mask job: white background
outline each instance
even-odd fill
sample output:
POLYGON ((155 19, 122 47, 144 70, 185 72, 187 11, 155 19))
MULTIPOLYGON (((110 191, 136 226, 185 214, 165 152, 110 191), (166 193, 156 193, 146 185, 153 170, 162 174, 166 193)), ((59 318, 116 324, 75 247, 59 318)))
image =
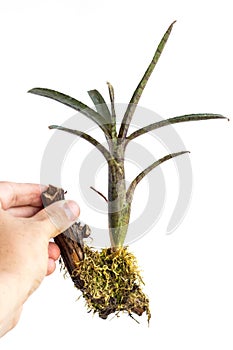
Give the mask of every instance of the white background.
MULTIPOLYGON (((47 129, 48 124, 60 123, 73 114, 72 110, 54 102, 27 94, 27 90, 37 86, 53 88, 72 95, 85 102, 90 103, 86 91, 97 87, 107 99, 106 79, 114 85, 118 102, 127 102, 153 54, 155 48, 169 24, 176 18, 177 22, 168 44, 141 100, 141 105, 156 111, 165 117, 188 113, 209 112, 221 113, 232 119, 233 115, 232 90, 233 78, 232 64, 233 60, 232 39, 233 28, 230 1, 200 0, 193 1, 175 0, 114 1, 47 0, 33 1, 0 0, 0 94, 1 98, 0 109, 1 122, 0 131, 1 162, 0 179, 19 182, 40 182, 40 160, 52 132, 47 129)), ((58 270, 53 276, 46 278, 43 284, 25 305, 19 325, 0 341, 0 350, 53 348, 58 350, 66 348, 79 349, 130 348, 137 350, 142 348, 162 350, 179 349, 233 349, 233 294, 232 165, 232 122, 220 121, 181 124, 176 128, 191 153, 194 181, 192 201, 184 221, 172 235, 166 235, 166 228, 172 209, 174 191, 168 192, 166 205, 163 215, 154 229, 142 239, 131 245, 141 267, 146 285, 145 289, 151 300, 152 319, 149 329, 144 318, 139 326, 126 315, 105 321, 87 314, 82 301, 75 302, 78 295, 70 280, 64 280, 58 270)), ((177 183, 169 174, 166 178, 168 190, 173 188, 177 183)), ((84 218, 86 209, 84 204, 81 208, 84 218)), ((164 165, 163 172, 169 171, 169 166, 164 165)), ((77 170, 80 164, 77 153, 77 170)))

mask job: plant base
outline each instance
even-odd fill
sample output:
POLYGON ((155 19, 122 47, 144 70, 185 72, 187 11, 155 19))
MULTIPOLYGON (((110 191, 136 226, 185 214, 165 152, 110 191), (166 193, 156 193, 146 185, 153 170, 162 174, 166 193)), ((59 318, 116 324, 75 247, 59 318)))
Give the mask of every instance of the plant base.
POLYGON ((75 279, 77 276, 83 283, 81 290, 85 299, 88 310, 98 314, 102 319, 106 319, 110 314, 115 313, 116 315, 121 311, 126 312, 132 317, 133 312, 140 317, 145 312, 147 315, 148 323, 150 318, 149 301, 145 294, 142 291, 141 287, 143 283, 138 268, 135 256, 129 252, 127 247, 119 248, 114 250, 110 248, 103 249, 99 252, 84 245, 84 259, 76 263, 76 268, 74 269, 71 277, 75 279))
MULTIPOLYGON (((84 238, 87 238, 87 225, 82 226, 76 223, 54 239, 55 243, 60 247, 61 255, 62 267, 69 273, 76 288, 81 291, 86 301, 87 307, 90 312, 98 313, 101 318, 105 319, 112 313, 117 314, 120 312, 126 312, 132 317, 133 313, 140 316, 145 312, 149 321, 150 317, 149 300, 142 291, 142 281, 135 256, 129 252, 127 247, 115 249, 108 248, 97 251, 87 246, 84 242, 84 238)), ((49 185, 48 189, 42 193, 42 199, 45 207, 58 200, 64 200, 64 190, 51 185, 49 185)))

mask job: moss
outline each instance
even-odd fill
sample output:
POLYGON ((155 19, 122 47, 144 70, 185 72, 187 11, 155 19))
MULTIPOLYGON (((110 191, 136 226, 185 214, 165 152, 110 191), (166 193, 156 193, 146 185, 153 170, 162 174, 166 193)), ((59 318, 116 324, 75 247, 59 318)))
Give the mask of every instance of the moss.
POLYGON ((140 316, 146 311, 148 322, 150 318, 149 301, 147 297, 143 292, 141 288, 143 283, 140 274, 135 256, 129 252, 127 247, 119 248, 113 250, 110 248, 103 249, 99 252, 86 246, 84 248, 84 259, 76 264, 76 268, 73 272, 72 278, 77 277, 84 282, 81 289, 87 305, 89 312, 98 313, 101 318, 106 319, 112 313, 118 314, 120 311, 126 312, 132 317, 132 312, 140 316))

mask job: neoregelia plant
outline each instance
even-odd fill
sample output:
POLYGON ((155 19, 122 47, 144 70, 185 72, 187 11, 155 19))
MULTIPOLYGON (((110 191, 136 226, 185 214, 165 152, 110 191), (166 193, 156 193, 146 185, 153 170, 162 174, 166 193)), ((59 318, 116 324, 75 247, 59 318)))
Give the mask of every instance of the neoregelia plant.
POLYGON ((191 114, 179 116, 153 123, 128 134, 131 121, 147 82, 157 63, 173 28, 174 21, 169 27, 161 40, 147 69, 133 94, 123 117, 119 130, 116 121, 114 90, 109 82, 108 86, 110 101, 110 109, 101 94, 96 89, 87 92, 95 106, 96 111, 76 99, 64 94, 50 89, 40 88, 34 88, 28 92, 53 99, 78 111, 98 125, 105 135, 108 147, 106 147, 88 134, 78 130, 73 130, 62 126, 54 125, 49 126, 50 129, 56 129, 77 135, 95 146, 103 155, 108 165, 108 196, 103 198, 107 201, 108 209, 108 223, 111 247, 105 248, 100 252, 94 251, 86 246, 81 246, 83 253, 82 258, 77 254, 72 255, 72 250, 77 253, 77 246, 73 244, 69 254, 63 246, 72 244, 65 237, 61 243, 61 236, 58 243, 61 247, 63 259, 74 281, 80 280, 77 287, 81 289, 90 309, 99 313, 100 317, 105 318, 112 312, 125 311, 132 316, 132 312, 140 315, 145 311, 150 315, 148 298, 143 293, 141 289, 141 280, 135 259, 124 245, 130 218, 131 206, 136 186, 149 172, 164 162, 188 152, 184 150, 169 154, 156 161, 141 172, 131 183, 127 189, 125 175, 125 153, 127 145, 138 137, 151 131, 172 124, 190 121, 197 121, 211 119, 221 119, 226 118, 219 114, 191 114), (67 254, 70 255, 67 261, 67 254))

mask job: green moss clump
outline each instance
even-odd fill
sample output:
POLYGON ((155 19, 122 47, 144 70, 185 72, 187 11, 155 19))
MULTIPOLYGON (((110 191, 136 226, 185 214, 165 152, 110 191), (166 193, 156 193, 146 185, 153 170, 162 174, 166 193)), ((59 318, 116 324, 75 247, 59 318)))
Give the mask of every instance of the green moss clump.
POLYGON ((142 291, 141 287, 143 283, 140 274, 135 256, 129 252, 127 247, 118 248, 114 250, 110 248, 103 249, 99 252, 86 246, 84 248, 84 259, 76 264, 77 266, 73 273, 73 278, 78 277, 83 283, 81 290, 86 301, 89 312, 98 313, 101 318, 106 319, 112 313, 118 314, 121 311, 125 311, 132 317, 132 312, 140 316, 146 311, 148 322, 150 318, 149 301, 145 294, 142 291))

